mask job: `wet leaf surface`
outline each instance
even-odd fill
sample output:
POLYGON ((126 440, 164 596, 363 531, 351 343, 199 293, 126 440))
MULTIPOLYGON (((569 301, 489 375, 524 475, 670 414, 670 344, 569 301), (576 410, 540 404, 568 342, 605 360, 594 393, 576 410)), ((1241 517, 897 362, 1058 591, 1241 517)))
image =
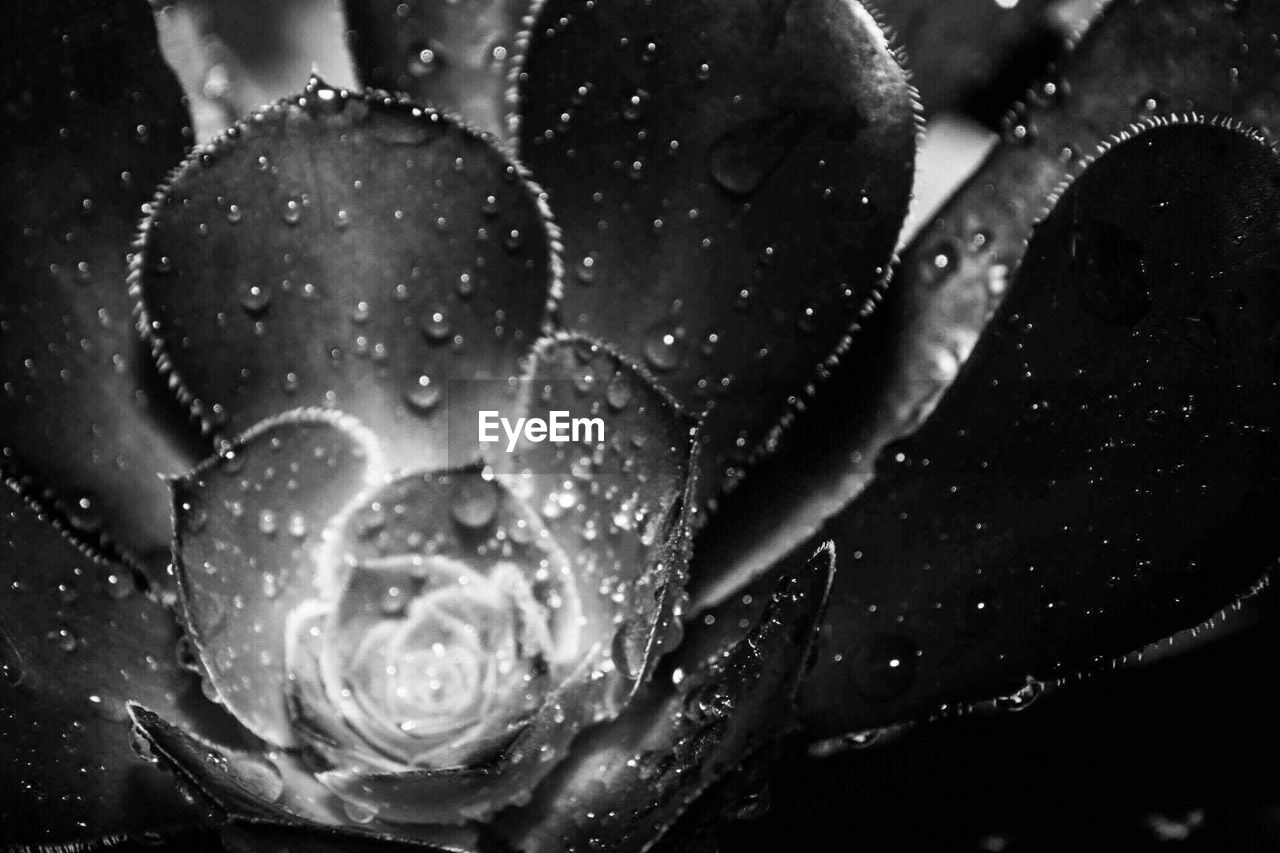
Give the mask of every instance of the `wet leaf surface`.
POLYGON ((137 592, 127 568, 85 554, 56 530, 47 516, 29 507, 8 484, 0 492, 4 528, 0 540, 0 718, 0 843, 32 845, 174 830, 199 821, 203 815, 179 797, 170 780, 136 755, 130 745, 126 701, 145 701, 202 731, 208 708, 193 677, 179 667, 175 653, 179 633, 169 610, 137 592))
POLYGON ((168 540, 168 492, 156 474, 179 472, 201 453, 196 432, 159 380, 135 331, 127 285, 127 254, 143 207, 168 170, 179 163, 189 140, 181 89, 159 53, 150 8, 146 2, 95 2, 15 3, 0 76, 5 122, 0 141, 5 165, 0 181, 0 244, 4 245, 0 319, 4 340, 0 427, 5 475, 24 477, 24 489, 62 517, 85 541, 118 550, 163 569, 168 540))
POLYGON ((571 561, 574 575, 598 590, 606 612, 614 613, 621 604, 626 621, 615 655, 623 669, 636 678, 652 666, 662 645, 678 642, 691 533, 696 523, 699 488, 695 420, 654 384, 651 374, 602 344, 582 337, 569 335, 540 340, 521 390, 527 412, 568 411, 578 417, 599 418, 607 425, 603 440, 583 429, 579 441, 562 444, 521 442, 511 454, 497 454, 493 465, 501 480, 539 514, 571 561))
POLYGON ((226 822, 223 832, 233 840, 247 845, 255 841, 265 844, 270 839, 294 838, 305 842, 308 849, 325 849, 322 845, 350 845, 340 849, 357 849, 382 842, 432 850, 474 850, 475 834, 468 829, 391 827, 374 820, 371 815, 348 814, 330 792, 318 783, 298 756, 285 752, 256 754, 224 751, 204 743, 149 708, 132 703, 129 708, 135 737, 155 760, 216 809, 220 818, 226 822))
POLYGON ((738 642, 719 647, 713 640, 691 644, 691 648, 715 650, 711 658, 696 657, 681 649, 637 696, 631 707, 615 722, 588 731, 575 747, 574 755, 547 780, 527 809, 507 814, 497 827, 515 848, 525 851, 610 849, 620 851, 648 849, 701 793, 738 769, 744 761, 770 746, 785 730, 797 683, 803 673, 835 569, 834 552, 825 546, 796 575, 779 583, 758 620, 738 642))
POLYGON ((967 364, 922 430, 879 455, 876 479, 857 501, 823 527, 854 567, 836 586, 814 677, 802 695, 801 711, 817 735, 925 714, 954 702, 1016 691, 1028 676, 1041 679, 1095 665, 1203 619, 1250 588, 1277 556, 1270 528, 1277 507, 1276 372, 1280 304, 1273 284, 1280 269, 1280 163, 1267 142, 1235 128, 1180 122, 1155 126, 1113 145, 1071 186, 1033 236, 1015 282, 967 364))
POLYGON ((727 523, 718 526, 715 517, 700 539, 690 588, 697 608, 722 600, 818 533, 822 523, 848 505, 873 478, 875 459, 885 444, 917 428, 955 377, 1009 286, 1035 225, 1052 206, 1052 196, 1112 136, 1153 118, 1193 110, 1206 117, 1229 116, 1268 133, 1277 113, 1276 56, 1267 46, 1277 28, 1275 7, 1253 4, 1187 2, 1110 4, 1070 57, 1038 84, 1022 106, 1009 112, 1004 142, 904 252, 883 311, 876 312, 859 340, 774 456, 764 460, 726 505, 727 523), (865 372, 848 369, 853 359, 875 361, 865 372))
MULTIPOLYGON (((1278 705, 1271 693, 1240 690, 1269 669, 1279 632, 1274 587, 1259 596, 1271 600, 1254 629, 1225 638, 1217 631, 1188 653, 1177 640, 1172 655, 1110 670, 1050 693, 1019 713, 970 715, 918 726, 899 739, 881 739, 818 762, 801 755, 776 764, 769 787, 772 808, 756 819, 720 824, 719 849, 784 849, 795 841, 798 825, 816 834, 846 831, 850 814, 860 815, 859 838, 870 849, 895 852, 1002 849, 1008 853, 1063 853, 1074 850, 1182 851, 1275 850, 1280 782, 1269 772, 1280 749, 1280 734, 1272 724, 1278 705)), ((1228 612, 1227 623, 1246 617, 1228 612)))
POLYGON ((567 275, 558 313, 562 326, 605 340, 654 371, 668 391, 692 411, 710 410, 703 461, 709 497, 740 473, 741 462, 804 394, 804 384, 873 305, 882 288, 911 184, 916 126, 910 85, 874 21, 859 4, 817 0, 783 3, 729 2, 589 3, 584 0, 553 0, 542 5, 518 73, 520 152, 549 196, 564 232, 567 275))
POLYGON ((136 285, 162 366, 179 378, 180 392, 210 429, 232 433, 290 407, 322 404, 355 412, 383 440, 391 466, 446 467, 450 451, 444 412, 503 407, 505 382, 541 329, 554 270, 549 223, 536 192, 492 146, 435 113, 382 96, 347 94, 314 79, 304 95, 268 108, 189 161, 165 190, 148 225, 136 285))
POLYGON ((427 0, 413 4, 384 0, 347 0, 348 40, 362 83, 390 91, 404 92, 418 102, 460 115, 466 122, 503 140, 507 135, 507 102, 509 67, 515 51, 515 41, 532 4, 529 0, 427 0))
POLYGON ((173 485, 176 569, 184 618, 217 697, 255 734, 280 747, 296 743, 286 710, 285 624, 297 604, 318 594, 319 577, 326 571, 325 527, 363 491, 386 476, 385 462, 374 439, 349 417, 328 411, 298 410, 264 422, 173 485))

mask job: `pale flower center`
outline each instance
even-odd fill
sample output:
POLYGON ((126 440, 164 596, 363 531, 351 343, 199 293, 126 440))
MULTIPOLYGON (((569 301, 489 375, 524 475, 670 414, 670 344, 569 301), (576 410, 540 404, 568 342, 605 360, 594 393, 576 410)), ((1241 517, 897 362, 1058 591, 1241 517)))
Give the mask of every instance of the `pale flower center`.
MULTIPOLYGON (((424 579, 424 590, 404 608, 369 625, 341 668, 338 702, 349 725, 387 757, 417 766, 436 767, 472 764, 501 749, 540 704, 578 655, 576 631, 565 629, 570 620, 538 600, 528 580, 514 563, 498 562, 484 575, 455 558, 413 556, 415 575, 424 579)), ((391 558, 390 562, 401 568, 405 558, 391 558)))

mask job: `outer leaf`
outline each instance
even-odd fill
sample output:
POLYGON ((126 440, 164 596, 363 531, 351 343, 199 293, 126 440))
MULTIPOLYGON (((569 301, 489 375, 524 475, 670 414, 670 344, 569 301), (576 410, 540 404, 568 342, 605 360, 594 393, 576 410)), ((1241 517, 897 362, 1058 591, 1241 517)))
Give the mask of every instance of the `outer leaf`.
POLYGON ((226 752, 201 741, 148 708, 134 704, 129 707, 137 740, 162 764, 214 806, 229 838, 247 843, 286 838, 307 839, 309 848, 326 849, 322 845, 347 844, 343 849, 359 849, 382 842, 402 842, 404 846, 435 851, 475 850, 475 833, 469 829, 432 827, 392 827, 374 820, 370 815, 344 811, 341 803, 316 781, 303 762, 290 753, 274 753, 263 756, 226 752))
POLYGON ((262 423, 231 444, 226 450, 174 483, 175 561, 183 612, 193 640, 220 700, 255 734, 276 745, 291 746, 296 742, 286 709, 285 626, 287 617, 299 603, 318 594, 326 524, 387 474, 384 460, 374 438, 351 418, 332 412, 299 409, 262 423))
POLYGON ((770 746, 785 727, 834 573, 834 550, 828 545, 815 554, 797 576, 785 579, 767 601, 765 612, 742 640, 705 662, 682 651, 676 654, 683 669, 663 665, 667 680, 651 682, 619 720, 588 733, 576 746, 573 757, 546 782, 528 807, 504 818, 498 829, 521 851, 610 849, 617 851, 646 850, 653 846, 693 800, 738 768, 747 759, 770 746))
POLYGON ((1276 329, 1280 328, 1280 161, 1266 142, 1245 132, 1221 126, 1176 122, 1147 129, 1102 155, 1064 194, 1051 215, 1035 231, 1016 282, 965 368, 922 430, 882 454, 876 479, 856 503, 829 522, 824 530, 858 559, 857 580, 837 584, 818 665, 801 710, 820 735, 926 713, 952 702, 1014 691, 1027 678, 1070 673, 1194 624, 1247 590, 1275 560, 1273 520, 1280 507, 1280 460, 1274 430, 1279 418, 1276 329))
POLYGON ((709 528, 701 539, 692 592, 697 607, 723 599, 809 538, 816 542, 822 522, 845 507, 870 481, 878 452, 887 443, 917 427, 955 376, 1004 293, 1035 225, 1051 205, 1054 194, 1108 138, 1154 116, 1192 108, 1205 116, 1228 115, 1269 133, 1280 110, 1280 71, 1274 51, 1248 47, 1267 43, 1279 25, 1275 6, 1175 0, 1171 3, 1123 2, 1110 4, 1069 59, 1007 115, 1006 139, 906 251, 885 311, 877 312, 865 352, 884 359, 874 380, 842 366, 791 435, 789 445, 764 464, 726 510, 733 523, 709 528))
POLYGON ((411 95, 417 101, 457 113, 498 138, 505 138, 509 58, 514 56, 514 39, 531 4, 530 0, 422 0, 413 4, 389 0, 346 0, 345 7, 349 27, 348 38, 362 83, 411 95))
POLYGON ((179 378, 181 393, 209 428, 238 430, 298 404, 322 404, 354 411, 384 441, 391 465, 442 467, 448 458, 443 411, 502 407, 503 384, 506 380, 540 329, 557 265, 549 222, 538 191, 521 177, 520 170, 479 137, 438 114, 386 96, 335 91, 314 78, 305 93, 257 114, 187 162, 161 195, 146 226, 134 281, 161 364, 179 378))
POLYGON ((9 483, 0 492, 4 528, 0 546, 0 749, 0 844, 52 844, 173 830, 200 820, 202 815, 180 798, 171 781, 136 756, 129 745, 126 700, 146 701, 196 729, 210 707, 199 693, 196 680, 179 668, 174 652, 179 633, 168 609, 135 591, 129 570, 81 551, 52 526, 47 515, 28 506, 9 483))
POLYGON ((756 3, 752 0, 668 0, 595 3, 584 0, 549 0, 540 7, 518 75, 520 150, 546 189, 565 229, 566 255, 574 269, 560 302, 561 325, 614 343, 630 358, 650 364, 672 395, 692 411, 709 410, 703 468, 713 470, 707 494, 714 494, 789 410, 823 358, 845 347, 850 333, 881 292, 910 189, 916 128, 912 91, 880 29, 861 5, 843 0, 756 3))
POLYGON ((167 492, 156 474, 182 470, 193 458, 194 434, 157 380, 134 331, 126 283, 126 251, 138 217, 153 188, 182 157, 189 133, 181 89, 160 55, 149 8, 145 0, 28 2, 10 3, 0 84, 6 114, 0 145, 5 166, 0 178, 3 283, 0 287, 0 328, 3 332, 0 438, 4 474, 32 478, 23 485, 89 542, 109 541, 114 548, 147 560, 168 550, 167 492))

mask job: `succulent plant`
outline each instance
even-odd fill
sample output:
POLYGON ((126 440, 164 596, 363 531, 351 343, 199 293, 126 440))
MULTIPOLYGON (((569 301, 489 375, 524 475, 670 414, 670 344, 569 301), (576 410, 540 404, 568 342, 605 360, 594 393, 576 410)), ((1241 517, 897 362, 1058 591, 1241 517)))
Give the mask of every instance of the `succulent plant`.
POLYGON ((3 406, 4 540, 0 568, 0 844, 38 850, 204 838, 231 849, 522 851, 700 849, 756 802, 777 761, 816 761, 926 720, 1026 707, 1041 694, 1204 622, 1262 590, 1278 550, 1268 531, 1280 507, 1280 168, 1272 124, 1280 114, 1280 13, 1263 3, 1192 0, 1098 2, 1064 39, 1035 24, 1047 3, 885 4, 923 69, 918 93, 885 20, 854 0, 346 0, 358 90, 311 79, 201 144, 146 0, 17 1, 3 59, 3 406), (986 58, 1032 33, 1053 42, 1052 62, 1002 117, 1002 137, 973 175, 899 251, 925 108, 992 97, 1006 85, 986 58), (606 435, 497 451, 471 438, 477 411, 529 415, 545 408, 600 416, 606 435))

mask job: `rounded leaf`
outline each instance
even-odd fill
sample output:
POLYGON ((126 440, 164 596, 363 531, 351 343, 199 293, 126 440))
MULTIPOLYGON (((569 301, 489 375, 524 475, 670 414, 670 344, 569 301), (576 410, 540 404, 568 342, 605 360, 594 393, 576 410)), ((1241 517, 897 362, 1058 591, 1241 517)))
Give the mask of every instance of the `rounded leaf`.
POLYGON ((691 648, 712 652, 702 657, 682 649, 662 665, 661 676, 645 687, 625 713, 614 722, 591 730, 575 746, 573 756, 546 781, 526 808, 504 814, 498 821, 498 830, 515 848, 527 852, 602 848, 619 851, 647 850, 666 832, 692 802, 746 762, 771 748, 786 730, 797 685, 804 673, 835 571, 835 550, 827 543, 793 574, 780 581, 756 621, 727 642, 721 629, 710 625, 695 629, 691 648))
POLYGON ((4 51, 0 93, 6 108, 0 176, 0 242, 3 246, 0 323, 4 339, 0 401, 0 467, 87 542, 159 567, 150 580, 160 584, 168 546, 168 496, 158 476, 183 470, 202 453, 197 432, 164 388, 136 332, 126 282, 129 242, 155 186, 182 159, 190 134, 181 89, 160 53, 150 9, 145 0, 16 4, 10 10, 13 37, 4 51))
POLYGON ((876 478, 856 502, 826 523, 823 533, 854 554, 857 569, 837 582, 817 666, 800 708, 816 734, 825 735, 930 713, 943 705, 1017 691, 1030 676, 1041 680, 1095 665, 1202 620, 1247 591, 1275 560, 1271 523, 1280 507, 1275 436, 1280 301, 1273 283, 1280 274, 1280 160, 1265 140, 1231 126, 1180 123, 1158 124, 1109 147, 1064 193, 1050 216, 1037 226, 1014 284, 963 370, 922 430, 879 455, 876 478))
POLYGON ((117 838, 145 832, 164 832, 197 823, 203 815, 180 798, 169 777, 155 770, 130 747, 127 701, 146 701, 195 731, 210 732, 206 724, 217 719, 216 710, 201 696, 197 679, 178 665, 179 631, 170 611, 136 589, 130 570, 81 550, 56 529, 47 514, 27 504, 9 482, 0 491, 0 588, 0 779, 0 843, 17 846, 73 843, 89 838, 117 838))
POLYGON ((709 497, 740 474, 743 461, 790 412, 827 357, 842 351, 882 291, 911 186, 916 128, 912 89, 883 33, 861 4, 836 0, 761 3, 754 0, 630 0, 602 4, 585 0, 548 0, 538 8, 517 79, 520 152, 543 185, 563 227, 567 275, 557 314, 562 327, 610 342, 630 359, 650 366, 668 392, 691 412, 707 411, 705 469, 709 497))
POLYGON ((185 623, 219 699, 254 734, 281 747, 296 743, 286 708, 287 680, 285 623, 298 604, 317 594, 328 548, 325 532, 331 520, 369 488, 387 476, 385 460, 375 439, 352 418, 330 411, 296 410, 266 421, 228 445, 224 451, 173 483, 174 556, 185 623))
POLYGON ((161 193, 146 224, 133 279, 146 330, 182 395, 210 429, 236 431, 296 405, 323 405, 355 412, 381 439, 393 467, 446 465, 448 448, 445 411, 496 407, 505 381, 542 328, 549 291, 555 280, 554 232, 537 189, 487 141, 439 114, 384 95, 333 90, 315 78, 302 95, 263 110, 187 161, 161 193))

